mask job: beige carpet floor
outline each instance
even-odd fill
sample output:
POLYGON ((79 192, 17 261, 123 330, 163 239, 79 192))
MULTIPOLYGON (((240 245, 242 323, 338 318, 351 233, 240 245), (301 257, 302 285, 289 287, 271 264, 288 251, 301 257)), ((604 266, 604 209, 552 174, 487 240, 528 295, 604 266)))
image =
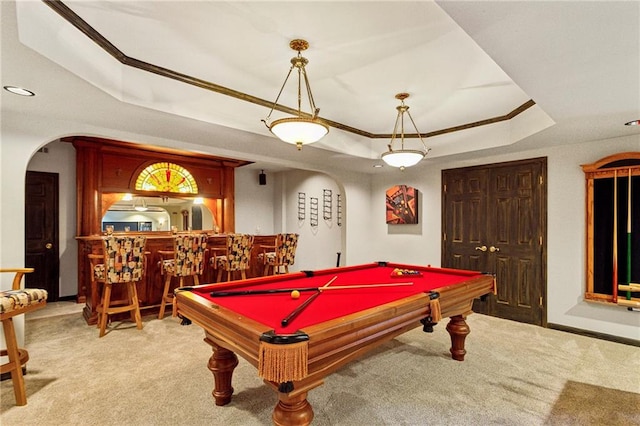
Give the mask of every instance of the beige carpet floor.
MULTIPOLYGON (((314 426, 436 425, 640 425, 640 348, 474 314, 467 319, 471 329, 466 346, 468 352, 465 362, 452 361, 448 352, 450 345, 444 321, 429 335, 419 328, 392 341, 327 378, 324 385, 310 392, 309 399, 315 411, 314 426)), ((28 405, 16 408, 10 380, 1 382, 0 424, 4 426, 33 425, 268 425, 277 399, 275 393, 262 384, 254 368, 242 359, 234 374, 235 396, 229 406, 217 407, 212 400, 213 378, 206 365, 211 352, 201 329, 195 325, 183 326, 170 317, 160 320, 149 317, 144 319, 144 329, 139 331, 129 323, 115 323, 116 328, 99 340, 97 328, 87 326, 80 313, 26 319, 26 345, 30 353, 26 382, 28 405)))

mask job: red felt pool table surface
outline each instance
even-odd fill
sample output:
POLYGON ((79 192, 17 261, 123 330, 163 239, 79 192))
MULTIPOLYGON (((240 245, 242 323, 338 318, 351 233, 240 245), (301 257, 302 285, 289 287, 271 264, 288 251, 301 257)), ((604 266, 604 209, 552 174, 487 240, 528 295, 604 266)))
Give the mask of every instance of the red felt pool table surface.
POLYGON ((377 264, 327 269, 313 272, 310 276, 304 273, 270 276, 265 278, 193 288, 193 292, 220 306, 269 326, 277 333, 291 333, 309 326, 379 306, 414 295, 431 291, 466 281, 481 274, 477 272, 447 269, 423 267, 390 263, 377 264), (286 327, 281 326, 281 321, 315 293, 303 291, 298 299, 292 298, 290 293, 260 294, 217 297, 210 297, 211 291, 236 290, 254 290, 322 287, 335 277, 337 278, 330 284, 332 288, 357 285, 384 285, 377 287, 324 291, 286 327), (420 275, 391 275, 395 269, 417 271, 420 275))
POLYGON ((214 350, 207 366, 214 376, 215 385, 213 393, 216 405, 229 404, 233 393, 232 377, 239 355, 256 367, 263 380, 277 392, 278 400, 271 419, 278 425, 307 425, 313 420, 313 410, 307 399, 308 392, 323 383, 326 377, 347 363, 358 358, 387 341, 421 325, 427 333, 440 318, 450 317, 446 329, 451 337, 451 356, 461 362, 466 354, 464 344, 469 328, 465 321, 466 316, 472 313, 472 300, 495 290, 494 277, 476 272, 393 263, 377 262, 369 264, 264 277, 226 283, 179 288, 175 293, 175 310, 180 317, 203 328, 206 342, 214 350), (282 326, 281 321, 317 292, 305 292, 296 300, 288 293, 211 297, 213 291, 240 291, 324 286, 330 282, 330 287, 357 285, 386 284, 382 287, 322 291, 288 326, 282 326), (393 269, 417 270, 421 275, 392 277, 393 269))

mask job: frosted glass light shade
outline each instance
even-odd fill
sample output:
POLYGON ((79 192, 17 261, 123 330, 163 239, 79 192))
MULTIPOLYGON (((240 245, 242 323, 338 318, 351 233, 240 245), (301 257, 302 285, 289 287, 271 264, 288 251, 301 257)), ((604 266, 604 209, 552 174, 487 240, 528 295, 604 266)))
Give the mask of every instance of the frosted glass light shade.
POLYGON ((390 151, 386 152, 381 155, 382 160, 387 164, 393 167, 404 168, 413 166, 419 162, 425 157, 426 153, 422 151, 416 150, 398 150, 394 151, 390 151))
POLYGON ((323 138, 328 133, 329 128, 319 121, 307 118, 299 117, 291 117, 277 120, 273 122, 269 128, 271 132, 284 142, 297 145, 299 150, 303 144, 304 145, 316 142, 323 138))
POLYGON ((134 210, 141 212, 144 212, 148 210, 148 208, 146 202, 144 198, 135 198, 134 201, 133 206, 134 210))

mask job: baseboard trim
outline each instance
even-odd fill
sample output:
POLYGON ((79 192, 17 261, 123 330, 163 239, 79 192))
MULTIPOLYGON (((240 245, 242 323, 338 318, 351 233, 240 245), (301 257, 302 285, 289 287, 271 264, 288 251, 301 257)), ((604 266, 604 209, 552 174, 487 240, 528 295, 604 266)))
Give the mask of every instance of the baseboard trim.
POLYGON ((613 342, 620 343, 632 346, 640 347, 640 340, 636 340, 597 332, 590 331, 557 324, 552 323, 548 323, 547 326, 548 328, 567 332, 571 333, 613 342))
POLYGON ((76 295, 71 295, 73 296, 63 296, 58 298, 58 301, 76 301, 77 297, 76 295))

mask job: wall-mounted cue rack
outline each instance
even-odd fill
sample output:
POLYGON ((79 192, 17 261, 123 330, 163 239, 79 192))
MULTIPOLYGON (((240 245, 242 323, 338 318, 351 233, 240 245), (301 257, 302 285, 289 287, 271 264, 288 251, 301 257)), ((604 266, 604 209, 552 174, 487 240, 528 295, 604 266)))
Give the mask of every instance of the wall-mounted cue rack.
POLYGON ((298 192, 298 220, 301 221, 305 220, 306 216, 306 194, 302 192, 298 192))
POLYGON ((310 226, 313 227, 317 227, 318 225, 318 198, 316 197, 310 197, 310 226))
POLYGON ((323 189, 323 219, 327 221, 331 220, 332 218, 332 190, 327 189, 323 189))
POLYGON ((630 308, 640 308, 640 152, 629 152, 609 156, 594 163, 582 166, 586 180, 587 270, 586 300, 607 303, 611 303, 630 308))

